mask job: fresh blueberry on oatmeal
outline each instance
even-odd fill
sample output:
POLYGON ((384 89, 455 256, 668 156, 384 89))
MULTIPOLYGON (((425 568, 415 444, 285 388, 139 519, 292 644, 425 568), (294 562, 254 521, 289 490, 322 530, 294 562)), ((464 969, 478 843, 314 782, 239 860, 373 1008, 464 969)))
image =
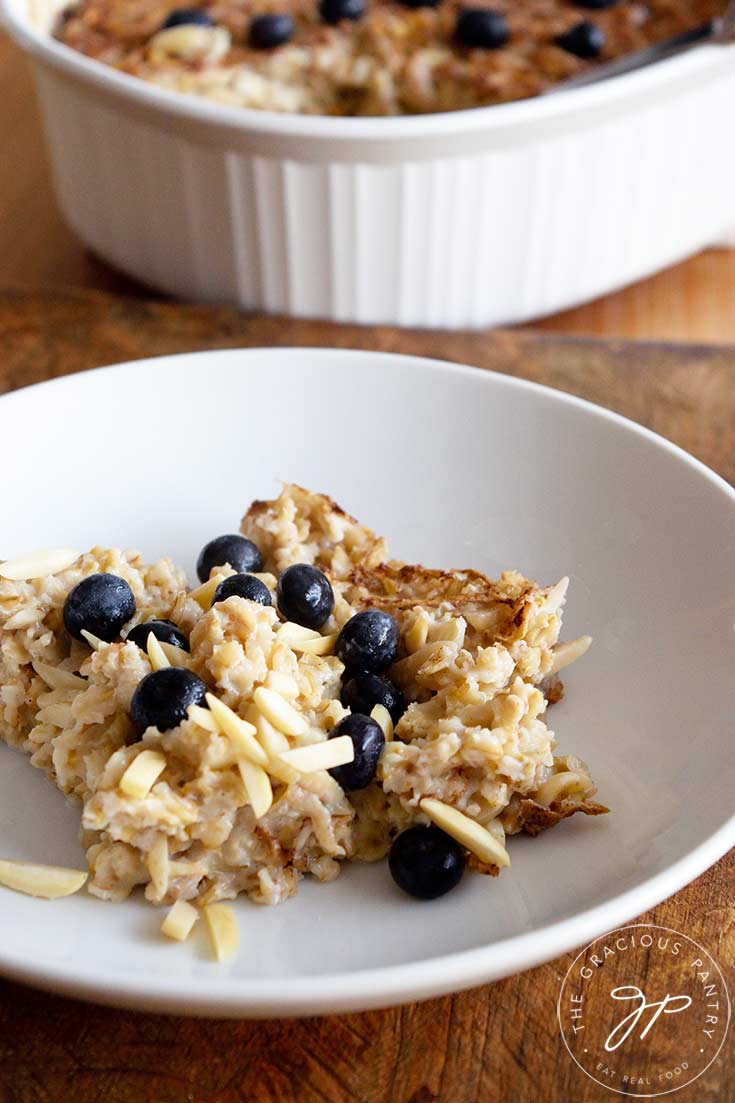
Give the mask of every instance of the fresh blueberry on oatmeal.
POLYGON ((166 30, 175 27, 186 25, 213 26, 213 20, 205 10, 200 8, 188 8, 184 9, 174 9, 165 20, 162 25, 162 29, 166 30))
POLYGON ((335 649, 336 653, 348 670, 360 673, 382 673, 397 659, 399 634, 397 622, 393 616, 378 609, 370 609, 358 613, 345 624, 340 633, 335 649))
POLYGON ((334 607, 334 596, 331 584, 323 572, 308 564, 294 564, 283 571, 278 580, 277 595, 277 602, 279 610, 286 619, 311 629, 319 629, 331 614, 334 607))
POLYGON ((189 707, 193 705, 204 706, 207 686, 193 671, 175 667, 169 667, 149 673, 139 682, 132 699, 130 714, 135 728, 141 733, 151 726, 164 733, 175 728, 186 719, 189 707))
POLYGON ((389 869, 394 881, 404 892, 419 899, 430 900, 445 895, 460 882, 465 868, 465 858, 463 848, 442 830, 435 826, 416 825, 398 835, 392 845, 389 856, 389 869))
POLYGON ((135 598, 129 585, 124 579, 112 574, 101 573, 91 575, 81 580, 69 593, 64 604, 63 616, 64 624, 70 635, 77 639, 83 639, 82 630, 86 631, 102 640, 109 642, 117 638, 126 623, 136 614, 135 598))
POLYGON ((354 750, 354 760, 350 763, 332 768, 329 772, 346 793, 366 788, 374 778, 381 753, 385 745, 385 735, 379 724, 368 716, 358 713, 352 713, 341 720, 330 734, 329 739, 347 735, 352 739, 354 750))
POLYGON ((213 569, 228 564, 234 571, 243 573, 260 572, 262 568, 262 558, 259 550, 253 542, 238 534, 226 534, 215 538, 206 544, 198 557, 196 569, 199 580, 203 583, 209 579, 213 569))
POLYGON ((563 34, 556 37, 556 44, 569 53, 582 59, 592 59, 598 56, 604 48, 606 43, 606 37, 604 31, 597 25, 589 21, 581 21, 563 34))
POLYGON ((467 8, 460 11, 457 19, 456 32, 457 41, 468 47, 494 50, 503 47, 509 41, 510 31, 506 17, 501 12, 490 9, 480 8, 467 8))
POLYGON ((252 46, 257 49, 271 49, 283 45, 293 37, 295 29, 294 19, 287 13, 270 13, 254 17, 250 24, 249 39, 252 46))
POLYGON ((138 624, 128 632, 126 639, 133 642, 143 650, 147 648, 148 637, 151 632, 158 641, 170 644, 185 651, 189 651, 189 642, 185 634, 170 620, 156 619, 138 624))
POLYGON ((375 674, 359 674, 344 683, 341 692, 341 702, 354 713, 362 713, 369 716, 375 706, 379 704, 386 708, 396 725, 406 708, 405 696, 389 679, 375 674))
POLYGON ((335 25, 345 20, 356 21, 362 18, 366 9, 365 0, 320 0, 319 11, 324 22, 335 25))
POLYGON ((212 601, 212 605, 222 602, 233 596, 238 596, 269 607, 272 603, 271 594, 267 587, 261 580, 250 574, 242 573, 230 576, 218 584, 212 601))

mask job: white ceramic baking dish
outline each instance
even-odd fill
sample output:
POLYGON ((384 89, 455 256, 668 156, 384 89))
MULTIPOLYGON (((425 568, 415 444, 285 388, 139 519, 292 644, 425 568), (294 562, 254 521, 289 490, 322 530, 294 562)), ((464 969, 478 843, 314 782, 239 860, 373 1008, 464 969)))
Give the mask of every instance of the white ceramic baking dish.
POLYGON ((165 91, 88 59, 54 41, 48 34, 58 0, 0 0, 0 12, 9 32, 27 52, 34 72, 59 200, 67 221, 94 252, 145 283, 182 298, 236 303, 246 308, 348 321, 424 326, 469 327, 525 320, 582 302, 639 278, 730 235, 735 228, 735 146, 728 135, 735 108, 735 50, 710 45, 631 74, 562 93, 495 107, 415 117, 360 119, 293 116, 231 108, 165 91))

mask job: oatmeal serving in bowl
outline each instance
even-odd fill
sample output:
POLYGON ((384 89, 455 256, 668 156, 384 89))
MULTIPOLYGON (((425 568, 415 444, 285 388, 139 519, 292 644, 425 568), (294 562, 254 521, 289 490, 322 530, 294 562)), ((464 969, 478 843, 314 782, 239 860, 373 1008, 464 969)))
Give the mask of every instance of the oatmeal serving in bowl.
MULTIPOLYGON (((92 895, 120 901, 139 885, 152 903, 172 905, 163 930, 183 938, 202 907, 214 931, 232 930, 225 902, 243 893, 262 905, 287 900, 305 874, 324 882, 336 878, 344 860, 373 861, 389 856, 390 873, 401 888, 420 899, 443 895, 458 883, 466 866, 494 876, 510 864, 507 837, 522 831, 533 835, 578 811, 594 815, 608 810, 593 801, 595 787, 582 759, 558 752, 545 712, 564 693, 558 672, 586 651, 590 637, 559 643, 567 579, 543 588, 510 570, 494 581, 473 570, 436 571, 389 559, 387 543, 324 496, 288 484, 277 499, 252 503, 238 533, 215 538, 204 547, 197 565, 199 585, 192 589, 170 559, 146 566, 135 553, 97 547, 82 556, 65 549, 0 563, 0 736, 23 751, 79 806, 92 895)), ((81 887, 85 877, 74 872, 0 862, 0 882, 48 897, 81 887)))
POLYGON ((169 90, 194 94, 225 105, 318 115, 378 116, 452 111, 507 102, 533 96, 596 65, 702 25, 723 13, 723 0, 579 0, 526 0, 522 3, 463 3, 455 0, 259 0, 245 4, 237 0, 210 0, 200 5, 174 7, 169 0, 79 0, 63 10, 55 28, 56 38, 82 53, 169 90))

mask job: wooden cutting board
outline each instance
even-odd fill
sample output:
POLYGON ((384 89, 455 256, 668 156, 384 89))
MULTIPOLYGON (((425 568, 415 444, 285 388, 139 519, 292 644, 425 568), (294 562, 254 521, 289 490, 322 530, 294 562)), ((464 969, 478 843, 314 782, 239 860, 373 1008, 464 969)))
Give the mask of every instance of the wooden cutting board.
MULTIPOLYGON (((582 1074, 565 1052, 557 1026, 556 1003, 571 954, 532 971, 461 995, 384 1011, 299 1021, 215 1022, 107 1010, 0 982, 0 1103, 52 1103, 74 1099, 89 1103, 265 1103, 611 1103, 616 1097, 582 1074)), ((735 483, 735 349, 570 339, 524 331, 443 333, 349 326, 248 316, 231 309, 180 306, 80 292, 54 296, 13 290, 0 292, 0 391, 126 359, 207 348, 301 345, 377 349, 444 358, 531 379, 585 397, 635 419, 671 439, 735 483)), ((717 957, 735 996, 735 851, 692 884, 643 918, 690 935, 717 957)), ((719 1058, 701 1078, 672 1097, 682 1103, 727 1103, 735 1098, 735 1031, 731 1031, 719 1058)))

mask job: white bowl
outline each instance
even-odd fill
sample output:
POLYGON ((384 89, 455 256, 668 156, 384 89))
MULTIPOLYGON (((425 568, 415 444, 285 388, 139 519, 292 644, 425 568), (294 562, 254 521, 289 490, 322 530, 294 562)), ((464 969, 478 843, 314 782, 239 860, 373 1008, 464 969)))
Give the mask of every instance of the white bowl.
POLYGON ((237 303, 242 307, 346 321, 424 326, 467 327, 518 321, 552 312, 609 291, 727 237, 735 228, 735 148, 726 136, 735 105, 735 68, 732 49, 709 46, 626 76, 560 94, 495 107, 426 116, 367 119, 304 117, 230 108, 156 88, 82 56, 53 40, 46 32, 63 0, 0 0, 0 12, 10 33, 27 50, 36 80, 59 202, 68 222, 90 248, 125 272, 166 292, 188 299, 237 303))
MULTIPOLYGON (((303 883, 295 899, 275 909, 236 902, 242 950, 223 967, 211 963, 203 932, 186 945, 165 944, 158 932, 162 912, 138 898, 113 906, 83 894, 53 903, 2 892, 1 973, 42 986, 132 1007, 221 1015, 311 1014, 381 1006, 476 985, 535 965, 631 919, 699 874, 735 842, 733 807, 735 684, 734 490, 706 468, 659 437, 599 408, 551 390, 473 369, 387 354, 281 349, 203 353, 139 362, 43 384, 0 398, 0 434, 4 479, 3 555, 52 544, 85 548, 96 542, 138 547, 150 558, 170 552, 189 567, 211 534, 232 528, 252 497, 273 495, 276 475, 327 492, 390 539, 394 554, 438 566, 473 566, 492 573, 512 565, 545 582, 571 575, 564 635, 593 634, 592 651, 567 674, 567 697, 548 714, 561 748, 588 760, 610 816, 569 821, 535 839, 510 840, 511 867, 496 880, 469 874, 455 892, 434 903, 413 902, 392 885, 385 863, 348 867, 334 884, 303 883)), ((0 746, 0 851, 6 856, 83 866, 77 838, 78 813, 20 753, 0 746)))

